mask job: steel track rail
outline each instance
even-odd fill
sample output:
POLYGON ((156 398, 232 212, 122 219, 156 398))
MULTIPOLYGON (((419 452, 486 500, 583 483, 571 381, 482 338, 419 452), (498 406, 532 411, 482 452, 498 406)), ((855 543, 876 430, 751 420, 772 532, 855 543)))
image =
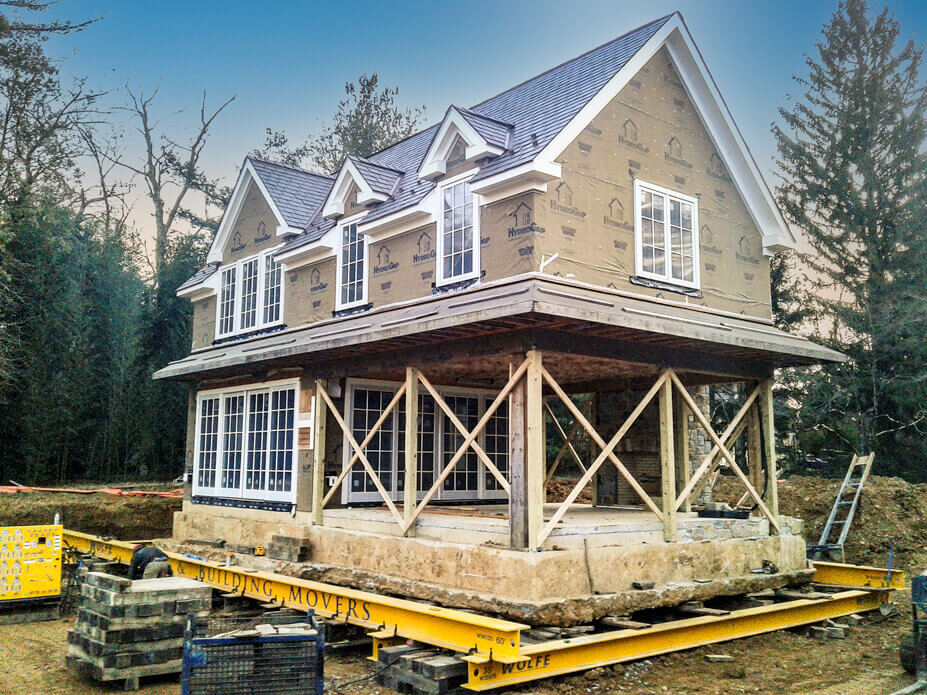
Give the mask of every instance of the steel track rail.
MULTIPOLYGON (((875 609, 888 602, 892 590, 904 587, 905 575, 903 571, 823 562, 815 563, 815 582, 849 589, 821 598, 799 599, 758 607, 733 611, 723 616, 702 616, 666 622, 638 630, 619 630, 521 646, 520 633, 527 625, 308 580, 236 567, 175 553, 166 553, 175 574, 205 582, 218 589, 292 608, 306 610, 371 629, 375 648, 404 639, 469 654, 463 658, 469 663, 468 680, 464 687, 478 692, 616 663, 624 662, 813 623, 875 609)), ((135 543, 104 539, 66 529, 63 534, 64 543, 77 551, 128 564, 135 543)))

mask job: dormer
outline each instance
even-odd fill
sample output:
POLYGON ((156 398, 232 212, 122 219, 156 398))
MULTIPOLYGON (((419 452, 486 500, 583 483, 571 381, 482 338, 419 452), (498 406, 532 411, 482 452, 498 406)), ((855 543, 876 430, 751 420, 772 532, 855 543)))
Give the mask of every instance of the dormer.
POLYGON ((426 153, 419 171, 420 178, 436 179, 446 174, 448 166, 473 162, 482 159, 501 155, 508 149, 513 128, 511 125, 456 106, 450 106, 426 153))
POLYGON ((357 212, 371 205, 387 201, 393 195, 402 176, 402 172, 376 164, 366 159, 349 156, 339 172, 331 191, 322 208, 322 216, 327 217, 339 217, 352 212, 346 209, 349 200, 361 209, 353 211, 357 212))

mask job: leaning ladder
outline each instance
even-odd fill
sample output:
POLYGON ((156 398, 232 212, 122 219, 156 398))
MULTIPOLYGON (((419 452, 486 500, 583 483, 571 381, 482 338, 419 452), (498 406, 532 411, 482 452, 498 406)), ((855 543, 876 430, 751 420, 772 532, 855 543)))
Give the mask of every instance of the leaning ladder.
POLYGON ((854 455, 848 468, 832 509, 823 530, 817 545, 809 547, 809 555, 814 552, 816 555, 837 553, 842 558, 844 545, 857 509, 863 487, 869 475, 875 454, 873 452, 866 456, 854 455), (836 541, 832 540, 833 536, 839 530, 836 541))

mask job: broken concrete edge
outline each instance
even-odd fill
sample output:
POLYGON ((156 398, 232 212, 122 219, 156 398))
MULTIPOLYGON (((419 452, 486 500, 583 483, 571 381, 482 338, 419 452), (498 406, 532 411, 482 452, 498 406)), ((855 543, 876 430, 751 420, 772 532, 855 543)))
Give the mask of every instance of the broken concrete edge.
MULTIPOLYGON (((275 561, 269 557, 235 556, 237 565, 299 578, 416 600, 428 601, 450 608, 470 610, 536 626, 554 626, 567 627, 595 621, 610 615, 626 615, 637 611, 661 607, 672 607, 688 601, 703 601, 722 596, 736 596, 760 591, 810 583, 814 575, 814 569, 803 569, 792 572, 769 575, 744 575, 739 577, 715 579, 709 583, 695 582, 661 586, 651 589, 539 601, 520 600, 489 594, 459 590, 367 571, 314 563, 296 563, 275 561)), ((155 541, 163 549, 181 553, 185 552, 185 544, 171 539, 155 541)))

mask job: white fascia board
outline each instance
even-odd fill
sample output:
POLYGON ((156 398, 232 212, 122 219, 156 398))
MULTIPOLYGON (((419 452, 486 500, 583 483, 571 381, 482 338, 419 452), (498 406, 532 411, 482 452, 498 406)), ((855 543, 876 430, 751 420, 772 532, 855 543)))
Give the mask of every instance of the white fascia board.
POLYGON ((344 215, 344 204, 352 182, 358 186, 358 203, 365 205, 375 202, 383 202, 389 199, 388 195, 374 192, 370 186, 350 159, 346 159, 322 208, 322 217, 334 217, 344 215))
POLYGON ((534 163, 551 165, 589 124, 618 94, 641 68, 665 45, 684 85, 750 214, 761 234, 765 253, 794 246, 795 240, 757 166, 681 16, 676 12, 637 52, 549 143, 538 155, 534 163))
POLYGON ((418 204, 366 224, 358 224, 358 231, 363 234, 372 242, 378 242, 422 226, 434 220, 433 206, 429 204, 429 197, 434 195, 436 191, 431 191, 418 204))
POLYGON ((446 174, 446 158, 458 134, 467 145, 465 154, 466 160, 470 161, 484 157, 501 155, 505 150, 491 145, 470 125, 457 108, 451 106, 448 111, 439 129, 435 135, 423 160, 418 173, 420 178, 436 179, 446 174))
POLYGON ((222 251, 236 222, 245 198, 249 184, 253 181, 261 192, 277 221, 278 228, 288 225, 250 161, 246 159, 240 172, 229 203, 225 211, 206 258, 206 263, 222 263, 222 251))
POLYGON ((685 23, 680 18, 679 28, 667 42, 667 49, 693 103, 706 126, 717 150, 761 235, 765 254, 794 247, 796 240, 784 218, 744 138, 726 104, 685 23))
POLYGON ((281 263, 284 271, 290 271, 334 256, 335 254, 333 245, 319 241, 312 244, 294 250, 283 256, 275 256, 276 260, 281 263))
POLYGON ((473 193, 480 195, 484 206, 525 192, 546 192, 548 182, 561 178, 561 166, 555 162, 547 162, 535 160, 479 181, 471 183, 470 188, 473 193))

